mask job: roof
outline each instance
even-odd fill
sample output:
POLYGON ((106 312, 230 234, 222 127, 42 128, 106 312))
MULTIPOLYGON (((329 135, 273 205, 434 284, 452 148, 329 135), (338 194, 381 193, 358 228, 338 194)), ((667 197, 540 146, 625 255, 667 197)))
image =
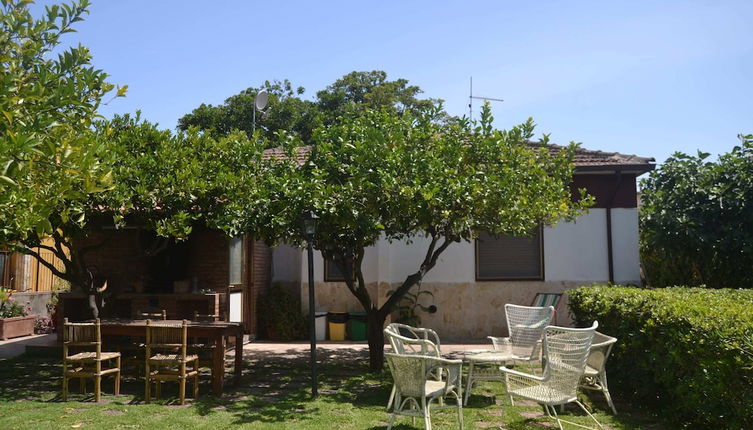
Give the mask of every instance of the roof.
MULTIPOLYGON (((598 171, 621 170, 634 171, 640 174, 653 170, 655 167, 655 159, 652 157, 642 157, 635 155, 629 155, 616 152, 608 152, 596 150, 591 150, 580 147, 576 148, 573 162, 576 167, 576 171, 598 171)), ((551 154, 555 154, 562 150, 564 147, 554 144, 546 144, 551 154)), ((528 142, 529 146, 540 147, 544 144, 536 142, 528 142)))
MULTIPOLYGON (((265 149, 263 155, 263 160, 285 160, 289 158, 285 150, 281 147, 274 147, 276 148, 265 149)), ((301 147, 296 148, 295 162, 300 166, 306 162, 311 151, 311 146, 301 146, 301 147)))
MULTIPOLYGON (((655 159, 652 157, 642 157, 635 155, 628 155, 615 152, 607 152, 582 148, 578 147, 575 151, 574 162, 577 172, 598 171, 611 171, 616 170, 627 171, 631 171, 641 174, 655 169, 655 159)), ((287 155, 281 147, 264 150, 264 160, 275 159, 288 159, 287 155)), ((296 159, 297 164, 302 165, 305 163, 311 151, 311 146, 303 146, 297 148, 296 159)), ((555 144, 546 144, 550 153, 555 154, 562 150, 565 147, 555 144)), ((539 147, 544 146, 544 144, 536 142, 528 142, 528 146, 539 147)))

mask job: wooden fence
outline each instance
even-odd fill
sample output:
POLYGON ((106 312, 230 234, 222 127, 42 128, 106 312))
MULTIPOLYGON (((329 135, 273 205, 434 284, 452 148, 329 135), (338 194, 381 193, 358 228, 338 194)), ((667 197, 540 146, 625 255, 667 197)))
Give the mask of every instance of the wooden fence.
MULTIPOLYGON (((33 257, 27 260, 30 267, 28 272, 29 276, 28 291, 35 291, 39 292, 52 291, 55 283, 58 278, 52 273, 52 271, 40 263, 36 258, 33 257)), ((44 260, 53 264, 60 272, 64 271, 64 267, 63 262, 50 251, 37 248, 35 249, 44 260)))

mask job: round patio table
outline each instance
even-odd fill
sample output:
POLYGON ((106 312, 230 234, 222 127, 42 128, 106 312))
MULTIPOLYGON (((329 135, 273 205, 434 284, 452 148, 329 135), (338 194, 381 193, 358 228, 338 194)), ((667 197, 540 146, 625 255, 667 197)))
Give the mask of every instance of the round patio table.
POLYGON ((505 382, 504 374, 498 369, 500 365, 504 366, 508 362, 514 360, 514 356, 511 351, 478 350, 476 351, 467 351, 464 356, 464 361, 468 363, 468 371, 467 382, 463 404, 467 407, 467 402, 474 384, 478 381, 498 381, 505 382))

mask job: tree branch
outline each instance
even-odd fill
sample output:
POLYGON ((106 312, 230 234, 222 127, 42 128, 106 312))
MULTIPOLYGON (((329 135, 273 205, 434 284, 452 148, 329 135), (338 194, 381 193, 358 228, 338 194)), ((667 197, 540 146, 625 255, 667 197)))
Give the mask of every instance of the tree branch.
POLYGON ((36 258, 38 262, 44 266, 52 272, 56 276, 67 281, 71 282, 73 281, 72 276, 66 272, 62 272, 58 269, 51 263, 47 261, 37 252, 29 248, 26 248, 26 253, 36 258))

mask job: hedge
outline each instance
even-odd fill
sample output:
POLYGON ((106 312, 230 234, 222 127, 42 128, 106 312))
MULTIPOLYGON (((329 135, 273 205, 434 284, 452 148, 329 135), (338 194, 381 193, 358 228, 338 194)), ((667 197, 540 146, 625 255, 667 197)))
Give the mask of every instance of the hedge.
POLYGON ((579 288, 568 292, 570 310, 579 326, 598 319, 600 331, 618 338, 608 365, 609 389, 630 397, 634 404, 647 404, 662 412, 668 421, 695 428, 736 429, 753 428, 753 290, 710 289, 674 287, 659 289, 643 289, 630 287, 593 286, 579 288))

